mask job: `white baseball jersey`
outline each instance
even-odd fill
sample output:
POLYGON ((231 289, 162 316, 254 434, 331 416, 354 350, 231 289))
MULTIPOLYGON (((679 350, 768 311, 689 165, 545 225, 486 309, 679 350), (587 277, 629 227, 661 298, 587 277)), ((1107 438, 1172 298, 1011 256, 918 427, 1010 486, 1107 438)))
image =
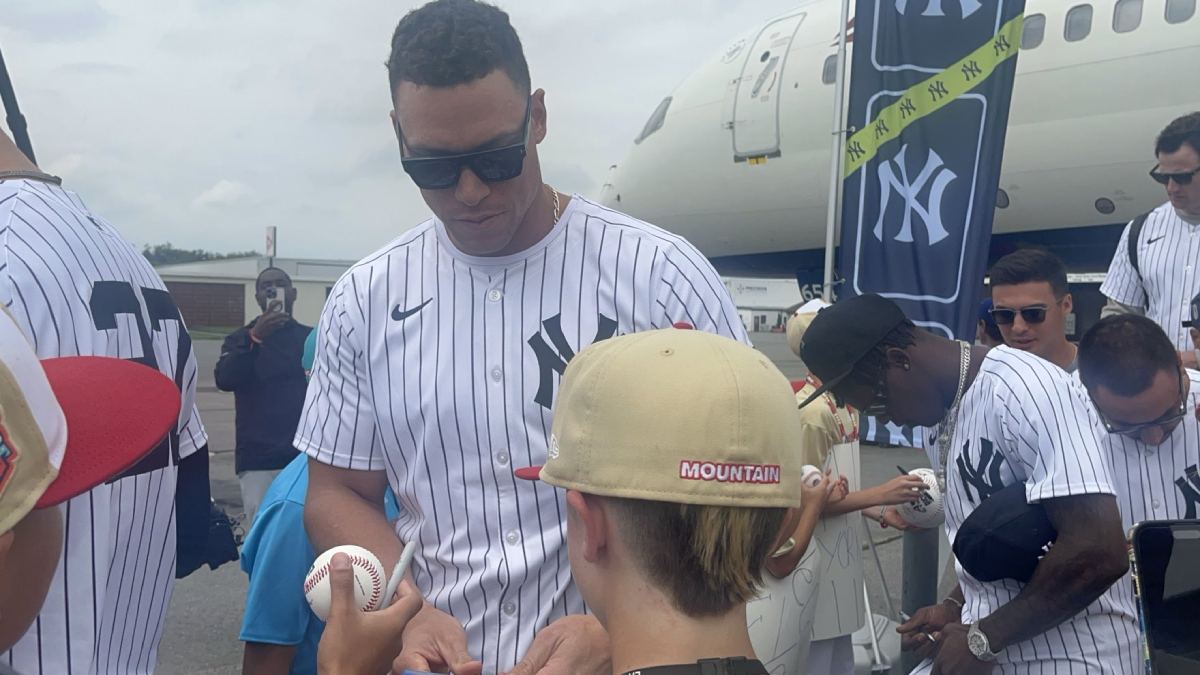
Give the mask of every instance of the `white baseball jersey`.
POLYGON ((193 404, 197 369, 189 337, 165 286, 147 261, 105 221, 91 213, 76 194, 45 182, 11 179, 0 183, 0 297, 31 340, 39 357, 98 355, 134 360, 156 368, 177 382, 184 400, 179 425, 163 444, 122 477, 64 504, 65 540, 63 554, 40 616, 17 644, 0 658, 21 673, 50 675, 136 674, 153 672, 164 618, 175 578, 175 498, 176 463, 206 443, 206 436, 193 404))
POLYGON ((1101 290, 1104 295, 1123 304, 1147 308, 1146 315, 1162 327, 1177 349, 1191 351, 1194 347, 1187 328, 1182 327, 1182 322, 1190 318, 1190 302, 1200 291, 1200 227, 1183 220, 1168 201, 1155 209, 1147 216, 1137 243, 1139 272, 1133 269, 1128 256, 1129 225, 1124 229, 1101 290))
POLYGON ((1189 413, 1166 439, 1157 446, 1147 444, 1138 439, 1104 432, 1103 438, 1110 451, 1114 482, 1125 529, 1139 522, 1159 519, 1196 519, 1200 516, 1200 421, 1193 412, 1200 406, 1200 372, 1188 370, 1189 388, 1186 406, 1189 413))
MULTIPOLYGON (((1023 481, 1030 503, 1072 495, 1114 493, 1107 456, 1096 434, 1097 418, 1084 389, 1060 368, 1027 352, 1001 346, 990 350, 962 400, 947 458, 945 506, 947 533, 951 542, 965 519, 982 501, 1004 486, 1023 481)), ((1115 585, 1079 614, 1036 637, 1004 649, 997 660, 999 673, 1134 673, 1138 663, 1138 629, 1135 608, 1115 585)), ((956 562, 957 576, 965 597, 962 619, 966 625, 978 621, 1014 599, 1025 585, 1012 579, 986 583, 973 578, 956 562)))
POLYGON ((517 480, 512 470, 546 461, 551 409, 559 378, 574 353, 600 339, 684 322, 745 341, 745 332, 727 291, 708 261, 681 237, 574 196, 551 233, 530 249, 505 257, 471 257, 456 249, 437 220, 426 221, 351 268, 334 287, 323 311, 312 378, 295 446, 319 461, 347 469, 384 470, 403 508, 395 529, 401 539, 418 541, 414 578, 428 601, 464 622, 471 653, 484 661, 486 671, 508 668, 525 655, 535 632, 563 615, 585 612, 583 601, 571 580, 566 548, 564 492, 542 483, 517 480))

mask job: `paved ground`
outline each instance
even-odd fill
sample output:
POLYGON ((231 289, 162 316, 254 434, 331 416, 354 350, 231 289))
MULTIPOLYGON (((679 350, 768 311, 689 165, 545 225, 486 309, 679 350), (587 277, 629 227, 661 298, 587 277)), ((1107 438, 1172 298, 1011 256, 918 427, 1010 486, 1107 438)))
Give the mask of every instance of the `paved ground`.
MULTIPOLYGON (((241 645, 237 639, 246 584, 245 576, 234 562, 213 571, 205 568, 177 584, 167 619, 166 632, 161 646, 158 672, 164 675, 220 675, 240 673, 241 645)), ((210 438, 212 491, 214 499, 230 513, 240 513, 241 507, 237 481, 233 471, 234 419, 233 396, 215 390, 211 374, 221 343, 216 340, 198 340, 194 343, 201 375, 198 387, 198 404, 210 438)), ((864 485, 879 484, 895 475, 897 463, 909 469, 928 465, 923 452, 905 448, 888 449, 863 447, 862 460, 864 485)), ((902 563, 900 537, 892 531, 880 529, 872 523, 871 528, 892 599, 899 606, 902 563)), ((788 349, 783 334, 761 333, 752 335, 755 345, 771 358, 790 378, 804 377, 804 366, 788 349)), ((871 603, 877 613, 886 613, 880 576, 869 552, 864 552, 871 603)))

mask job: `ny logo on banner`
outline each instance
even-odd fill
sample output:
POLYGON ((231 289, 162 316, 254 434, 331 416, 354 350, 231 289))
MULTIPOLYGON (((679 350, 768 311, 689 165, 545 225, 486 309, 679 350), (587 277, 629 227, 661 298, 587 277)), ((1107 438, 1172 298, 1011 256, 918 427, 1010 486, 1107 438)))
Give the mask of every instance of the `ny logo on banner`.
POLYGON ((1184 475, 1174 481, 1186 504, 1185 519, 1197 519, 1197 509, 1200 504, 1200 473, 1196 464, 1186 468, 1184 475))
MULTIPOLYGON (((543 321, 542 326, 543 330, 549 338, 551 344, 547 344, 541 333, 534 334, 527 342, 532 349, 537 359, 540 373, 538 390, 534 398, 535 402, 548 410, 552 407, 554 388, 553 374, 563 375, 569 361, 575 356, 575 352, 568 342, 561 328, 561 313, 543 321)), ((593 342, 598 342, 612 337, 615 333, 618 325, 616 321, 598 313, 597 330, 593 342)))
POLYGON ((980 504, 1003 486, 1000 469, 1004 459, 1004 454, 995 452, 993 442, 980 438, 981 449, 978 463, 973 465, 966 461, 969 449, 969 443, 964 444, 963 453, 955 461, 964 485, 967 499, 973 504, 980 504), (972 486, 978 496, 978 500, 974 499, 971 494, 972 486))
POLYGON ((931 149, 923 167, 914 180, 909 180, 909 170, 906 164, 908 145, 904 145, 892 161, 883 161, 878 168, 878 174, 882 196, 878 220, 872 233, 882 243, 884 235, 884 225, 892 192, 900 193, 904 200, 904 212, 900 230, 893 239, 898 242, 910 243, 914 241, 912 230, 912 218, 915 212, 925 228, 929 244, 935 244, 950 236, 941 218, 941 204, 946 188, 958 176, 947 168, 939 155, 931 149), (918 195, 930 184, 926 204, 920 203, 918 195))
MULTIPOLYGON (((943 0, 925 0, 925 10, 922 12, 922 16, 931 17, 941 17, 946 16, 943 10, 943 0)), ((960 6, 963 20, 967 18, 983 7, 980 0, 955 0, 960 6)), ((909 0, 895 0, 896 10, 903 15, 907 15, 909 7, 909 0)))

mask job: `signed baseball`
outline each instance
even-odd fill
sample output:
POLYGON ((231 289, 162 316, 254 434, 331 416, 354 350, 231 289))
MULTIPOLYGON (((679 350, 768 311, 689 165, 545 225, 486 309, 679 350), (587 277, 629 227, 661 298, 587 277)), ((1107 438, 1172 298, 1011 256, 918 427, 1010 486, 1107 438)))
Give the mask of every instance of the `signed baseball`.
POLYGON ((332 548, 319 555, 308 571, 304 584, 305 596, 314 614, 323 621, 327 620, 331 605, 330 562, 335 553, 345 553, 350 559, 354 574, 355 596, 360 611, 374 611, 382 605, 386 582, 386 576, 381 562, 372 552, 362 547, 351 545, 344 545, 332 548))
POLYGON ((823 477, 823 473, 818 467, 811 465, 805 465, 801 467, 802 483, 805 487, 813 487, 820 483, 823 477))
POLYGON ((917 498, 911 502, 895 507, 898 513, 907 523, 920 528, 931 528, 941 525, 944 521, 944 512, 941 494, 936 474, 931 469, 922 468, 912 470, 908 474, 921 477, 928 489, 920 491, 917 498))

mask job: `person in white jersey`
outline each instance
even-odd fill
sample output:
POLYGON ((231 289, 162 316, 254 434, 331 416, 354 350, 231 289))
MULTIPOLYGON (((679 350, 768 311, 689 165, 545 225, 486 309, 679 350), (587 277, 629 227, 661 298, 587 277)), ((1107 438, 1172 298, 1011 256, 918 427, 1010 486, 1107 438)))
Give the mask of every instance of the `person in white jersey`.
POLYGON ((25 636, 0 658, 19 672, 140 674, 153 672, 176 569, 176 480, 179 462, 205 446, 207 439, 194 405, 196 365, 188 332, 165 286, 146 259, 107 222, 89 210, 78 195, 62 187, 59 179, 41 172, 4 134, 0 134, 0 267, 0 299, 30 339, 39 358, 62 356, 107 356, 131 360, 153 367, 172 379, 183 396, 182 412, 171 434, 152 453, 120 477, 68 501, 64 507, 65 547, 42 611, 25 636))
POLYGON ((1194 112, 1173 120, 1158 136, 1155 147, 1157 163, 1149 175, 1166 188, 1168 201, 1147 214, 1131 222, 1123 232, 1100 291, 1110 300, 1102 311, 1102 317, 1123 313, 1144 314, 1156 322, 1171 339, 1185 366, 1195 368, 1200 350, 1196 348, 1183 322, 1188 319, 1190 302, 1200 291, 1200 112, 1194 112))
POLYGON ((881 414, 899 423, 934 427, 939 466, 950 468, 943 475, 947 533, 952 542, 965 517, 1004 486, 1023 484, 1027 501, 1042 504, 1059 537, 1026 584, 1010 579, 983 583, 956 565, 962 608, 948 603, 919 611, 904 629, 908 646, 920 646, 930 656, 915 672, 966 674, 994 672, 1131 673, 1137 664, 1137 624, 1133 609, 1112 585, 1128 568, 1120 519, 1107 459, 1096 436, 1095 422, 1083 388, 1059 368, 1031 354, 1007 347, 975 348, 916 328, 893 302, 873 294, 844 299, 819 313, 803 338, 802 357, 823 384, 811 401, 825 391, 868 414, 881 414))
POLYGON ((1200 372, 1181 367, 1172 342, 1157 324, 1144 317, 1123 315, 1102 319, 1085 334, 1080 343, 1080 377, 1098 411, 1113 464, 1113 475, 1124 526, 1128 530, 1134 523, 1149 520, 1198 518, 1200 505, 1200 423, 1195 412, 1200 408, 1200 372))
POLYGON ((558 378, 579 349, 609 337, 681 323, 747 341, 735 307, 710 263, 682 238, 581 198, 544 185, 537 148, 549 132, 546 92, 533 89, 519 38, 503 10, 472 0, 439 0, 412 11, 396 26, 388 65, 394 131, 403 166, 435 215, 353 266, 333 288, 320 320, 316 360, 295 444, 311 458, 305 521, 316 550, 351 543, 368 547, 391 569, 405 540, 418 542, 411 575, 427 603, 406 629, 396 669, 537 672, 548 661, 572 673, 605 672, 608 658, 607 636, 586 608, 569 574, 562 495, 546 485, 516 481, 511 467, 543 463, 554 450, 547 442, 558 378), (382 495, 390 482, 403 512, 394 529, 383 516, 382 495))

